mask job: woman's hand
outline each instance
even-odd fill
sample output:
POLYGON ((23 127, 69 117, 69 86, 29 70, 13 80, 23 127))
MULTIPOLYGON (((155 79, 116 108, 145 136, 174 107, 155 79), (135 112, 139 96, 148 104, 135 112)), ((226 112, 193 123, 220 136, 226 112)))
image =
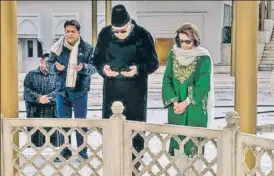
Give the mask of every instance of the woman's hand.
POLYGON ((174 101, 174 112, 177 114, 182 114, 185 110, 189 104, 186 100, 180 103, 176 102, 176 104, 174 101))

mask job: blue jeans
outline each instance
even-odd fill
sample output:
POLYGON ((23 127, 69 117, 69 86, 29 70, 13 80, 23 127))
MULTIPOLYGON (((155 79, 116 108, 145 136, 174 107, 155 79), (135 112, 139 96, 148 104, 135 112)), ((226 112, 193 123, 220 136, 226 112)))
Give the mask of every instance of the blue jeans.
MULTIPOLYGON (((72 107, 74 111, 74 117, 77 118, 86 118, 87 112, 87 94, 84 95, 76 99, 70 99, 63 96, 58 95, 56 98, 57 112, 57 118, 71 118, 72 116, 72 107)), ((77 130, 76 132, 77 146, 81 146, 83 143, 83 137, 77 130)), ((57 133, 57 145, 60 146, 64 143, 64 137, 61 133, 57 133)), ((71 152, 69 149, 66 148, 60 153, 66 158, 71 156, 71 152)), ((78 153, 81 155, 85 160, 87 157, 87 149, 86 147, 78 153)), ((65 132, 69 130, 69 128, 64 128, 65 132)), ((86 132, 87 128, 82 128, 83 131, 86 132)), ((69 136, 69 140, 71 143, 71 140, 69 136)))

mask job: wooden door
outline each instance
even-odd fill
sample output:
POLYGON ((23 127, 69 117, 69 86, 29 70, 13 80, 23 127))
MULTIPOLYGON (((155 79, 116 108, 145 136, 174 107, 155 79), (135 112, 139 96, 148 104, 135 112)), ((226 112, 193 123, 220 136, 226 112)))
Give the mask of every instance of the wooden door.
POLYGON ((156 38, 155 42, 155 46, 156 50, 159 60, 160 65, 166 65, 166 59, 169 52, 172 47, 173 47, 174 43, 173 38, 156 38))

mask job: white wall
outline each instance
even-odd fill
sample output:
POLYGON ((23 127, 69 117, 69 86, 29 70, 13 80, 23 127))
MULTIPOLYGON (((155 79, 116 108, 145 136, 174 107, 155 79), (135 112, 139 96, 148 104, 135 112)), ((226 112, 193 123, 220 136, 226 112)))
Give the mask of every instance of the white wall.
POLYGON ((148 22, 145 25, 149 27, 158 26, 159 30, 161 28, 166 30, 170 29, 174 31, 184 22, 193 20, 195 23, 195 19, 198 22, 202 18, 204 21, 201 23, 195 25, 199 26, 199 25, 204 27, 204 31, 201 31, 203 40, 203 44, 211 53, 215 63, 220 62, 221 56, 221 43, 222 17, 223 17, 222 13, 223 3, 216 1, 154 1, 137 1, 135 7, 136 11, 136 15, 133 13, 137 18, 137 19, 141 19, 139 24, 143 26, 142 22, 148 22), (154 21, 152 16, 158 15, 156 14, 161 14, 165 20, 158 20, 156 16, 154 21), (137 17, 140 16, 147 16, 147 21, 143 19, 137 17), (197 17, 197 15, 203 16, 204 17, 197 17), (172 14, 174 14, 174 18, 172 18, 172 14))
MULTIPOLYGON (((183 23, 187 21, 194 22, 200 28, 201 32, 202 43, 211 53, 215 63, 221 62, 221 34, 223 15, 223 3, 216 1, 136 1, 112 1, 112 6, 119 4, 124 4, 132 18, 136 20, 140 25, 152 30, 151 26, 158 26, 158 31, 162 31, 166 30, 168 34, 159 34, 161 35, 165 35, 173 37, 175 30, 183 23), (159 15, 160 13, 167 21, 159 20, 159 15), (154 17, 149 18, 150 14, 154 15, 154 17)), ((58 22, 58 19, 63 17, 53 17, 54 14, 59 14, 63 15, 76 14, 81 25, 81 29, 82 37, 87 41, 91 41, 92 28, 91 27, 91 1, 17 1, 17 10, 18 14, 30 13, 35 14, 39 14, 39 27, 38 38, 42 41, 44 50, 49 52, 53 37, 53 32, 55 29, 58 22)), ((105 25, 105 1, 98 1, 98 33, 105 25)), ((61 31, 61 28, 56 30, 61 31)))
POLYGON ((52 14, 57 13, 77 13, 79 18, 79 21, 81 25, 82 29, 81 28, 82 35, 85 40, 87 40, 91 41, 91 1, 17 1, 17 13, 39 13, 40 38, 38 39, 43 40, 45 49, 47 50, 49 49, 51 44, 52 44, 52 27, 53 29, 52 22, 53 24, 52 18, 52 14))
MULTIPOLYGON (((78 21, 80 22, 81 26, 82 37, 87 41, 91 42, 92 31, 91 22, 91 14, 92 6, 91 1, 17 1, 17 14, 32 13, 39 13, 39 24, 40 32, 39 39, 44 42, 44 47, 48 50, 52 43, 52 28, 57 27, 52 25, 54 23, 52 17, 53 14, 78 14, 78 21), (38 8, 35 7, 40 7, 38 8)), ((97 1, 98 13, 98 33, 105 25, 105 1, 97 1)), ((136 1, 130 2, 132 1, 112 1, 112 6, 119 4, 124 4, 128 10, 130 14, 133 18, 136 13, 131 9, 135 9, 135 5, 136 1)))

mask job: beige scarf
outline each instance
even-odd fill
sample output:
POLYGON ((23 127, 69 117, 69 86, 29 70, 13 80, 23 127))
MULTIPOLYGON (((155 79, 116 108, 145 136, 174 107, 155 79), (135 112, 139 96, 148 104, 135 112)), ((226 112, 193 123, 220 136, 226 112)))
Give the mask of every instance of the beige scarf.
POLYGON ((175 56, 177 60, 178 60, 180 65, 187 66, 189 65, 196 60, 197 57, 202 56, 210 56, 210 55, 209 51, 204 48, 199 46, 197 47, 193 47, 192 49, 186 50, 185 50, 181 48, 177 47, 177 45, 174 45, 172 49, 175 56))
POLYGON ((76 84, 77 75, 77 71, 72 69, 73 64, 74 65, 77 65, 78 47, 80 43, 80 36, 73 47, 66 41, 64 36, 63 36, 56 42, 55 42, 51 48, 51 51, 55 53, 58 57, 61 54, 63 47, 64 46, 70 50, 71 50, 67 71, 66 82, 66 87, 74 88, 76 84))

